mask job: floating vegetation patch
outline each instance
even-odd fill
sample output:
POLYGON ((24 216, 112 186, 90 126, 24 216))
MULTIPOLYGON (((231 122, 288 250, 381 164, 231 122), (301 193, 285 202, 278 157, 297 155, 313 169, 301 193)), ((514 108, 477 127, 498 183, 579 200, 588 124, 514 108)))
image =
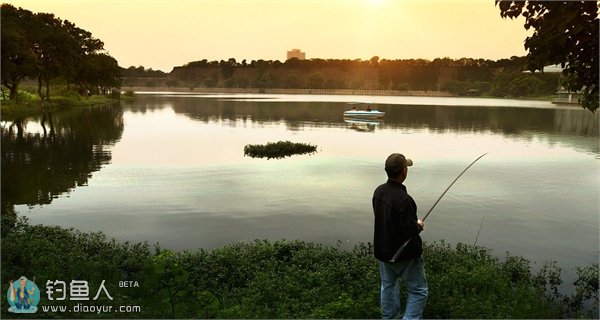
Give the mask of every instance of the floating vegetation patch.
POLYGON ((246 145, 244 148, 244 155, 246 155, 255 158, 265 158, 269 159, 274 158, 278 159, 298 154, 316 153, 317 146, 303 143, 293 143, 289 141, 279 141, 275 143, 268 143, 265 145, 246 145))

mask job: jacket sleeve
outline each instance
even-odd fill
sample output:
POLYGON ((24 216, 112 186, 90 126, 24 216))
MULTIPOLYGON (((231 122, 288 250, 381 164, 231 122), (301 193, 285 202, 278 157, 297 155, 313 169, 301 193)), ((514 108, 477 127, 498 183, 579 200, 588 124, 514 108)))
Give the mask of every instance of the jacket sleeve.
POLYGON ((402 237, 403 238, 407 239, 416 235, 420 233, 420 228, 417 223, 418 218, 417 215, 417 207, 415 202, 410 196, 400 203, 401 221, 399 221, 402 237))

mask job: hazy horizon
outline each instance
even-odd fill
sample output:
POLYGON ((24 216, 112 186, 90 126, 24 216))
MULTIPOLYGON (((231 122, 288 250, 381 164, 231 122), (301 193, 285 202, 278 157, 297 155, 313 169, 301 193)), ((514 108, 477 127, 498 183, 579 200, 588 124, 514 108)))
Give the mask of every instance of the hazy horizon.
POLYGON ((467 58, 496 60, 527 54, 522 43, 531 32, 524 29, 522 19, 510 20, 501 18, 498 7, 488 1, 342 0, 275 1, 271 0, 256 1, 252 0, 183 0, 171 1, 161 0, 143 1, 139 0, 109 1, 87 0, 76 1, 58 0, 17 0, 4 2, 35 12, 53 13, 60 19, 71 21, 104 42, 106 51, 117 60, 122 67, 139 66, 169 72, 175 67, 203 59, 210 61, 234 58, 238 61, 267 60, 285 61, 287 51, 296 48, 306 52, 306 59, 356 59, 367 60, 374 56, 388 60, 403 59, 467 58))

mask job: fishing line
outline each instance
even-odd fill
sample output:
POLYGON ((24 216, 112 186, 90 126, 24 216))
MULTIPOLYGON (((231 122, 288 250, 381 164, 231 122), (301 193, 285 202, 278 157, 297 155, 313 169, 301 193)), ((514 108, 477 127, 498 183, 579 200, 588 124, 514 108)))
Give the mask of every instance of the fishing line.
MULTIPOLYGON (((476 159, 459 174, 450 184, 444 191, 441 195, 421 220, 424 222, 429 215, 442 198, 458 179, 472 166, 480 159, 488 153, 486 152, 480 156, 476 159)), ((406 246, 410 241, 413 238, 411 237, 403 243, 401 247, 397 250, 393 257, 390 260, 391 263, 394 263, 398 257, 402 252, 406 246)))
POLYGON ((486 218, 487 212, 486 213, 483 217, 481 222, 480 227, 476 236, 476 237, 475 241, 473 245, 476 246, 476 244, 478 240, 480 233, 482 229, 485 218, 486 218))

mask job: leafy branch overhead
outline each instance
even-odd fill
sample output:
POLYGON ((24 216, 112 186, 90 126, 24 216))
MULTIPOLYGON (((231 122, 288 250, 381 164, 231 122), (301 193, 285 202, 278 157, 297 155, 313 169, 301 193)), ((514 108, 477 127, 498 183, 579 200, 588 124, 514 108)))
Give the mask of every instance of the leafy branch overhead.
POLYGON ((544 66, 555 64, 560 64, 563 69, 562 87, 572 92, 581 91, 583 96, 581 104, 584 108, 594 111, 599 108, 599 48, 598 44, 599 36, 598 1, 511 1, 495 0, 501 11, 501 17, 513 19, 523 16, 525 20, 524 29, 534 28, 534 33, 524 41, 525 48, 528 52, 528 69, 532 71, 543 70, 544 66))

